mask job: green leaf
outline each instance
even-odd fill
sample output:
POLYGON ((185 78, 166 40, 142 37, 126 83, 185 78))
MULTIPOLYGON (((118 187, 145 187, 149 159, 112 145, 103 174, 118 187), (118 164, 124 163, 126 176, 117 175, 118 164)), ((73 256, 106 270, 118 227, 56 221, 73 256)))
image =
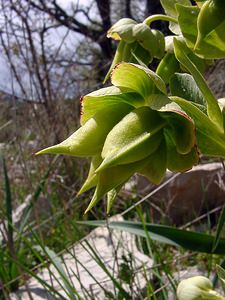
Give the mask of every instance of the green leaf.
POLYGON ((59 256, 52 250, 47 247, 36 246, 36 248, 40 250, 44 250, 44 254, 46 255, 57 271, 63 284, 63 289, 64 291, 71 300, 82 300, 82 299, 79 295, 71 282, 69 277, 64 269, 62 262, 59 256))
POLYGON ((61 143, 57 145, 41 150, 36 154, 42 154, 46 153, 55 154, 62 154, 76 156, 92 156, 96 155, 100 153, 106 137, 108 133, 113 127, 116 124, 128 113, 134 108, 126 103, 118 103, 115 105, 103 108, 98 112, 81 127, 74 133, 68 138, 61 143))
MULTIPOLYGON (((145 226, 149 234, 151 239, 159 242, 169 244, 169 245, 182 247, 185 249, 193 251, 207 253, 211 253, 223 255, 225 254, 225 239, 221 239, 216 250, 212 253, 212 247, 214 239, 214 236, 196 232, 183 230, 168 226, 146 223, 145 226)), ((143 227, 143 224, 139 222, 125 221, 121 222, 110 222, 109 227, 113 229, 117 229, 129 232, 139 236, 146 237, 146 233, 143 227)), ((106 221, 85 221, 77 223, 81 224, 93 226, 99 226, 106 225, 106 221)))
POLYGON ((130 105, 136 107, 143 106, 145 102, 144 100, 139 94, 135 93, 131 90, 125 89, 125 88, 122 90, 117 87, 113 86, 108 86, 110 87, 103 88, 88 94, 82 98, 82 102, 81 103, 82 107, 81 118, 81 124, 83 125, 90 119, 98 112, 104 108, 108 106, 114 106, 115 104, 115 107, 122 102, 130 105))
POLYGON ((200 110, 196 106, 190 102, 184 99, 177 97, 170 97, 170 99, 179 105, 194 121, 196 129, 197 145, 202 154, 210 156, 219 157, 225 157, 225 135, 221 133, 221 132, 215 124, 200 110))
POLYGON ((177 39, 174 39, 174 46, 175 54, 177 58, 184 67, 190 72, 203 95, 207 103, 207 112, 209 117, 216 125, 221 132, 224 132, 222 114, 217 101, 207 84, 203 77, 196 67, 188 57, 186 54, 189 50, 185 44, 177 39))
POLYGON ((148 156, 155 151, 158 147, 161 141, 162 137, 162 129, 166 122, 160 117, 158 112, 152 110, 148 107, 142 107, 137 109, 136 109, 128 114, 111 130, 106 139, 102 152, 102 156, 104 159, 101 165, 97 171, 98 171, 113 165, 131 163, 144 158, 148 156))
POLYGON ((177 96, 183 98, 187 100, 201 104, 204 104, 205 102, 204 98, 196 83, 193 78, 190 74, 184 74, 176 73, 171 77, 170 82, 170 87, 171 93, 173 96, 177 96))
MULTIPOLYGON (((225 22, 219 25, 216 30, 211 31, 204 39, 199 39, 197 46, 196 43, 198 34, 197 21, 199 16, 200 9, 196 6, 184 6, 176 3, 176 7, 178 14, 178 20, 181 30, 186 42, 188 47, 192 49, 198 56, 207 59, 216 59, 225 57, 225 49, 224 32, 225 22)), ((206 22, 210 24, 210 21, 206 22)))
POLYGON ((187 44, 187 46, 193 49, 197 38, 197 32, 198 34, 197 25, 197 19, 200 9, 196 6, 185 6, 178 3, 176 5, 176 9, 178 16, 178 21, 183 35, 187 44))
POLYGON ((201 42, 205 40, 208 40, 210 34, 211 38, 213 36, 212 35, 216 37, 217 45, 220 49, 225 49, 224 33, 225 29, 225 6, 224 1, 218 0, 210 0, 205 2, 201 8, 197 21, 198 33, 197 39, 196 43, 195 48, 198 48, 201 42))
POLYGON ((148 162, 146 166, 139 171, 140 174, 146 177, 152 182, 155 184, 159 184, 163 179, 164 178, 167 167, 167 156, 166 145, 164 140, 163 139, 160 145, 157 150, 153 154, 152 153, 148 159, 148 162))
MULTIPOLYGON (((166 14, 167 15, 172 17, 177 18, 176 4, 179 3, 185 5, 191 5, 191 2, 188 0, 160 0, 162 6, 166 14)), ((169 27, 172 32, 176 34, 180 34, 181 32, 178 24, 170 22, 170 26, 169 27)))
POLYGON ((133 31, 132 30, 135 24, 136 26, 137 22, 129 18, 122 18, 117 22, 109 29, 107 33, 107 37, 110 38, 117 40, 121 40, 121 39, 128 43, 131 43, 135 41, 135 39, 133 35, 133 31))
POLYGON ((163 81, 159 76, 152 71, 143 67, 142 66, 128 63, 121 63, 115 68, 112 74, 111 80, 112 84, 120 88, 126 88, 132 90, 137 93, 141 95, 143 98, 147 100, 149 96, 152 92, 155 86, 161 93, 167 94, 165 83, 163 81))

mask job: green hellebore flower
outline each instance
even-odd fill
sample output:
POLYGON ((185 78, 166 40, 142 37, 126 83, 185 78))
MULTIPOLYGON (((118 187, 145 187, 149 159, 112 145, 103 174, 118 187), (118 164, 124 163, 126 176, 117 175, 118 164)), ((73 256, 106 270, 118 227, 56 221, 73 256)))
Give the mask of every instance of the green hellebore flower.
POLYGON ((208 278, 201 276, 196 276, 181 281, 178 286, 177 289, 177 296, 179 300, 221 300, 225 299, 225 297, 224 297, 215 291, 214 292, 213 287, 211 282, 208 278))
POLYGON ((185 113, 181 111, 179 105, 174 106, 168 97, 165 84, 161 78, 151 70, 135 64, 121 63, 114 69, 111 79, 113 86, 98 90, 83 97, 82 106, 81 127, 71 136, 60 144, 43 150, 38 153, 52 153, 79 156, 91 156, 91 164, 87 178, 80 190, 79 194, 96 187, 93 197, 86 211, 90 210, 106 193, 108 197, 107 212, 110 208, 117 194, 128 179, 135 173, 140 173, 147 177, 154 183, 159 184, 163 178, 167 168, 173 171, 183 172, 189 169, 198 162, 198 154, 195 142, 195 127, 193 121, 185 113))

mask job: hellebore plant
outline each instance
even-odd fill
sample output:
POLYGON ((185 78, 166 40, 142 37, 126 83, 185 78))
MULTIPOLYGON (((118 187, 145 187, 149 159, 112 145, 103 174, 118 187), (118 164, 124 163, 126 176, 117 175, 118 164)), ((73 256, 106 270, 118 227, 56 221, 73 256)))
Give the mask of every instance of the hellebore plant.
POLYGON ((224 132, 225 116, 225 99, 217 100, 209 88, 203 76, 205 70, 212 60, 225 57, 225 1, 219 0, 209 0, 192 5, 189 0, 174 1, 160 0, 166 14, 151 16, 139 24, 135 21, 128 18, 121 19, 109 29, 107 37, 120 41, 114 59, 105 80, 110 78, 112 85, 93 92, 83 97, 82 102, 81 127, 73 134, 60 144, 41 150, 38 154, 46 153, 61 154, 83 157, 91 157, 91 163, 88 176, 79 193, 85 192, 95 186, 95 192, 86 212, 107 194, 109 211, 116 196, 126 181, 136 172, 145 176, 155 184, 159 184, 163 179, 167 169, 176 172, 186 172, 199 162, 199 154, 217 157, 225 157, 225 136, 224 132), (151 23, 160 19, 170 21, 170 28, 174 35, 166 37, 159 31, 151 29, 151 23), (155 72, 149 69, 148 65, 154 58, 161 59, 155 72))

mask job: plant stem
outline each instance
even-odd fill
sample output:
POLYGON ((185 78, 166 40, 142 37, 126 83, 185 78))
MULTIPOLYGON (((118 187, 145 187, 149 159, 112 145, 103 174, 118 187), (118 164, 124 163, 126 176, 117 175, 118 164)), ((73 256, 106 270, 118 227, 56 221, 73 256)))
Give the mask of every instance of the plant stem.
POLYGON ((161 21, 166 21, 171 22, 178 23, 177 19, 173 18, 173 17, 161 14, 158 14, 150 16, 149 17, 145 19, 143 23, 144 23, 150 26, 150 25, 152 22, 160 20, 161 21))

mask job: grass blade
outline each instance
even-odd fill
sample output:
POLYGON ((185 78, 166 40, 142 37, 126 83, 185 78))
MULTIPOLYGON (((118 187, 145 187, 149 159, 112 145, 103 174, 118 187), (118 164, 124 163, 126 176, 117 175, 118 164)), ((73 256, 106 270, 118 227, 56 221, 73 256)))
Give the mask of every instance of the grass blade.
MULTIPOLYGON (((219 239, 217 247, 213 251, 214 236, 196 232, 183 230, 168 226, 146 223, 146 229, 150 235, 151 239, 160 242, 174 246, 182 247, 188 250, 200 252, 205 253, 225 255, 225 239, 219 239)), ((121 222, 110 222, 108 226, 112 229, 117 229, 126 231, 134 234, 139 236, 146 237, 146 234, 142 223, 138 222, 125 221, 121 222)), ((97 226, 106 225, 106 221, 85 221, 77 223, 81 224, 93 226, 97 226)))
POLYGON ((7 236, 9 248, 12 249, 13 247, 13 228, 12 221, 13 223, 12 216, 12 200, 10 184, 8 175, 6 163, 4 157, 2 157, 3 170, 4 176, 5 195, 5 206, 6 210, 7 228, 7 236))
POLYGON ((216 234, 213 244, 213 251, 212 249, 213 253, 217 247, 219 243, 222 232, 223 226, 224 228, 225 220, 225 205, 224 205, 221 213, 219 219, 217 226, 216 234))

